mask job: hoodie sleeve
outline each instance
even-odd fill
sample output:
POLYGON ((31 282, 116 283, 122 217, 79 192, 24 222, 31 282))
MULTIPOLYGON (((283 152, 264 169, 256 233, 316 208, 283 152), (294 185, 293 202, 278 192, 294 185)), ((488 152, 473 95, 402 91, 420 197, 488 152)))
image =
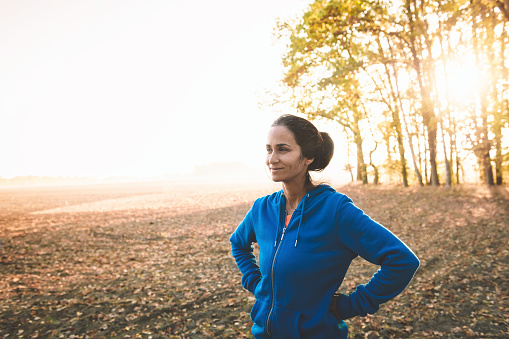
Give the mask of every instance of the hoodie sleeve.
POLYGON ((256 258, 253 252, 254 248, 252 243, 256 241, 256 237, 252 217, 252 209, 251 209, 237 228, 230 238, 232 253, 238 267, 242 274, 241 282, 243 287, 254 294, 255 289, 261 278, 261 273, 259 267, 256 262, 256 258))
POLYGON ((419 261, 415 254, 396 236, 387 229, 367 216, 362 210, 355 206, 348 197, 344 197, 339 204, 337 216, 340 240, 352 251, 366 260, 381 267, 367 284, 358 286, 354 292, 348 295, 342 294, 336 300, 338 313, 343 320, 359 315, 364 316, 375 313, 379 309, 379 305, 386 302, 400 294, 410 282, 419 266, 419 261))

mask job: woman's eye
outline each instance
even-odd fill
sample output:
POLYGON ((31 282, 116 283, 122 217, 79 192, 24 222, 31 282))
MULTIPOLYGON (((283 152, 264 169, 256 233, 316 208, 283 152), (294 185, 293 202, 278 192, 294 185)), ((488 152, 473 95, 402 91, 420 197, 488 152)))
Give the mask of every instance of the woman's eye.
POLYGON ((288 152, 289 150, 285 148, 281 148, 280 151, 281 152, 288 152))

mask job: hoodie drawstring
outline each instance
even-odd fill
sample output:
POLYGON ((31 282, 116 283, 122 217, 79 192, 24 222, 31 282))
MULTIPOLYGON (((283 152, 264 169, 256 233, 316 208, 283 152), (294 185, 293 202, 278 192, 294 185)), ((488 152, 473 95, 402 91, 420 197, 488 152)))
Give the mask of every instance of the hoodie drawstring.
MULTIPOLYGON (((303 198, 301 206, 301 212, 299 218, 299 223, 298 225, 296 238, 294 247, 297 247, 300 231, 301 226, 304 213, 305 204, 306 198, 309 198, 309 193, 303 197, 303 198)), ((281 214, 282 206, 281 206, 278 211, 278 225, 277 223, 275 238, 274 243, 274 247, 276 247, 279 233, 279 227, 281 220, 281 214)))
POLYGON ((279 226, 281 221, 281 211, 282 207, 280 207, 278 211, 278 216, 276 230, 274 245, 274 249, 275 248, 277 243, 279 226))
POLYGON ((302 204, 300 217, 299 224, 297 231, 296 239, 295 242, 295 246, 293 247, 296 247, 298 242, 301 225, 304 213, 305 201, 306 197, 309 197, 309 194, 306 194, 303 198, 302 204))

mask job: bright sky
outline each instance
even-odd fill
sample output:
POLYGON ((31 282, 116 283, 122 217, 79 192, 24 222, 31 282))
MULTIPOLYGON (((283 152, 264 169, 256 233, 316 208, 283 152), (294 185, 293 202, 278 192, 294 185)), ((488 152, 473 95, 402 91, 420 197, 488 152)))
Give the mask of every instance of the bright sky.
POLYGON ((280 113, 261 110, 258 105, 266 89, 272 87, 281 76, 281 48, 274 45, 272 34, 276 17, 288 17, 300 12, 309 1, 299 0, 260 1, 250 2, 228 0, 210 1, 148 0, 126 1, 53 1, 12 1, 0 0, 0 178, 29 175, 48 176, 141 176, 145 177, 191 172, 195 166, 221 162, 239 162, 263 166, 267 128, 280 113))

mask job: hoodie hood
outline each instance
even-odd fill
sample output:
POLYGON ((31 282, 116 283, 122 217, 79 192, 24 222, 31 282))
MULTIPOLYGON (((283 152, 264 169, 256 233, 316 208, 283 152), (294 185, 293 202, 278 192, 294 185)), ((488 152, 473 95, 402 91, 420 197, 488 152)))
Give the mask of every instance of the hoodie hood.
MULTIPOLYGON (((321 196, 326 192, 336 193, 336 191, 328 185, 323 184, 315 187, 305 194, 292 215, 292 219, 287 227, 295 227, 295 223, 291 221, 298 217, 297 232, 295 238, 295 247, 297 247, 301 227, 307 210, 311 209, 320 199, 321 196)), ((275 228, 274 248, 276 246, 278 238, 283 233, 285 228, 286 212, 285 213, 286 205, 286 201, 283 190, 276 192, 269 197, 269 203, 278 210, 278 223, 275 228)))

